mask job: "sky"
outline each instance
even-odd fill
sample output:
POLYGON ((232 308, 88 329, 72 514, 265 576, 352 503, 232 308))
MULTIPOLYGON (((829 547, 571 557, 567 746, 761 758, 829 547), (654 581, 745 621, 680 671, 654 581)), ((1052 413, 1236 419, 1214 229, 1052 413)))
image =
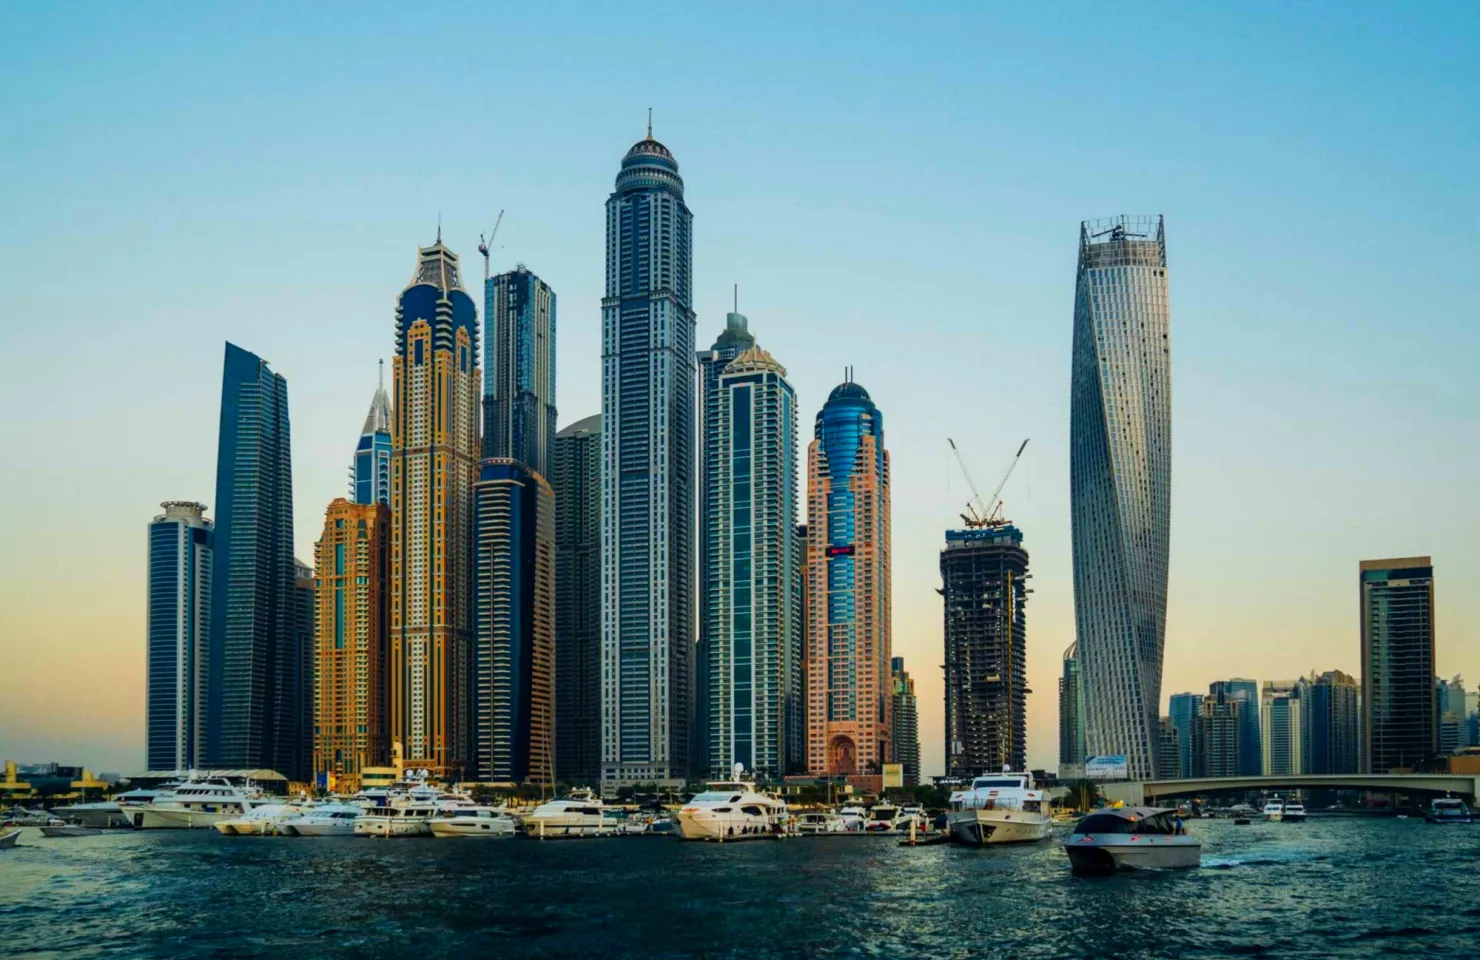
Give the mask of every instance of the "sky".
POLYGON ((290 382, 297 556, 310 560, 327 502, 345 493, 348 462, 392 337, 395 300, 437 228, 476 277, 478 239, 504 210, 492 267, 526 264, 557 290, 560 425, 598 412, 604 206, 621 158, 654 110, 654 132, 677 156, 692 211, 698 343, 721 332, 735 283, 753 334, 791 372, 805 430, 847 365, 883 411, 893 470, 893 645, 917 680, 924 773, 943 769, 942 632, 937 555, 968 494, 946 444, 955 438, 982 488, 994 487, 1022 439, 1032 439, 1003 496, 1030 553, 1028 759, 1035 768, 1057 765, 1057 675, 1074 632, 1068 491, 1069 365, 1078 222, 1125 213, 1166 215, 1173 379, 1172 543, 1163 696, 1233 675, 1267 680, 1358 666, 1357 571, 1361 558, 1431 555, 1436 569, 1438 670, 1480 682, 1479 333, 1475 289, 1480 203, 1480 6, 1468 3, 1016 4, 646 4, 636 6, 5 4, 0 14, 0 390, 0 759, 70 762, 125 774, 143 769, 145 527, 165 499, 212 501, 223 341, 262 355, 290 382))

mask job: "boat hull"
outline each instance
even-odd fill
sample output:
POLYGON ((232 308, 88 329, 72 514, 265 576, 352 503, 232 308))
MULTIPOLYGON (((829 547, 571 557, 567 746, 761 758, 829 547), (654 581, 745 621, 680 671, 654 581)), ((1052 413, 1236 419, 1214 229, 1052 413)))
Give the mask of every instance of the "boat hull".
POLYGON ((21 833, 19 829, 6 832, 0 832, 0 849, 4 849, 14 847, 21 833))
POLYGON ((62 808, 54 811, 57 815, 75 821, 82 826, 92 828, 105 828, 119 826, 126 826, 128 822, 120 806, 116 804, 91 804, 62 808))
POLYGON ((575 815, 571 816, 539 817, 528 816, 522 822, 525 833, 531 837, 600 836, 614 835, 618 832, 615 826, 607 824, 604 817, 592 817, 588 815, 575 815))
POLYGON ((1144 836, 1139 838, 1115 837, 1070 840, 1064 846, 1074 873, 1080 875, 1106 875, 1128 870, 1165 870, 1194 868, 1200 866, 1201 842, 1195 839, 1184 836, 1144 836))
POLYGON ((676 816, 680 834, 683 839, 722 842, 735 842, 745 840, 768 839, 778 835, 768 819, 755 817, 729 818, 701 811, 697 812, 681 812, 676 816))
POLYGON ((996 810, 974 809, 954 812, 948 815, 947 828, 953 842, 969 845, 986 845, 1039 842, 1048 839, 1052 833, 1052 819, 1043 815, 1014 810, 996 810))
POLYGON ((241 817, 240 811, 229 811, 211 812, 196 810, 147 807, 126 808, 129 825, 136 829, 195 829, 210 828, 223 821, 241 817))
POLYGON ((76 837, 100 835, 103 831, 99 828, 76 825, 66 825, 54 826, 49 825, 40 827, 42 834, 47 837, 76 837))
POLYGON ((514 836, 516 832, 513 822, 487 818, 469 818, 465 820, 434 820, 428 825, 432 836, 439 838, 505 838, 514 836))
POLYGON ((278 835, 299 837, 338 836, 354 836, 354 820, 345 820, 336 822, 318 821, 305 822, 295 821, 287 821, 278 825, 278 835))
POLYGON ((421 836, 430 836, 431 832, 428 820, 420 818, 390 818, 370 816, 358 818, 354 823, 353 832, 354 836, 364 836, 390 838, 397 838, 421 836))

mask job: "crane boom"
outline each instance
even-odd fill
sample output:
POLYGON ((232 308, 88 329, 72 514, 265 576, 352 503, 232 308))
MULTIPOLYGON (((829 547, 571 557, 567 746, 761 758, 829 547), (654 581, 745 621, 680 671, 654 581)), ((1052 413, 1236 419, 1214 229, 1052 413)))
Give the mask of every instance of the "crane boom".
POLYGON ((1025 439, 1020 446, 1004 476, 992 496, 990 513, 986 515, 989 523, 998 524, 1003 522, 1000 516, 1004 504, 1001 498, 1001 493, 1005 486, 1029 441, 1025 439))
POLYGON ((501 209, 498 215, 493 229, 486 239, 481 235, 478 250, 485 260, 485 281, 487 281, 490 271, 490 249, 494 242, 505 211, 501 209))
POLYGON ((973 528, 983 526, 986 520, 985 507, 967 466, 954 440, 948 437, 948 441, 972 495, 966 506, 971 515, 963 514, 961 516, 966 525, 973 528))

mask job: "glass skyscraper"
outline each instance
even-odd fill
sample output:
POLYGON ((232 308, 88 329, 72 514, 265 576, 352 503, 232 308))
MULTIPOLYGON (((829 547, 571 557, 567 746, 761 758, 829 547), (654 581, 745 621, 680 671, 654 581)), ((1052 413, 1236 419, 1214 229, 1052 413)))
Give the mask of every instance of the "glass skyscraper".
POLYGON ((1223 682, 1232 697, 1241 703, 1239 714, 1239 761, 1238 774, 1242 776, 1260 776, 1263 772, 1263 731, 1260 686, 1258 680, 1243 678, 1233 678, 1223 682))
POLYGON ((1306 759, 1305 772, 1312 774, 1334 774, 1357 773, 1361 769, 1359 692, 1361 687, 1354 678, 1340 671, 1328 671, 1318 676, 1312 675, 1306 683, 1302 695, 1303 754, 1306 759))
MULTIPOLYGON (((798 740, 792 727, 801 712, 803 666, 797 636, 795 529, 798 489, 796 450, 797 413, 794 393, 783 366, 753 343, 726 363, 712 381, 707 377, 717 358, 701 359, 705 374, 702 513, 700 582, 704 598, 699 667, 706 723, 702 731, 710 776, 725 778, 736 762, 764 777, 777 778, 800 770, 805 760, 793 750, 798 740)), ((743 318, 731 313, 727 332, 743 327, 743 318)))
POLYGON ((290 434, 286 380, 255 355, 228 342, 225 348, 217 464, 215 538, 206 756, 211 766, 241 769, 275 769, 292 779, 306 780, 310 743, 297 743, 302 706, 292 697, 302 686, 303 657, 295 585, 290 434))
POLYGON ((891 740, 894 746, 895 761, 902 766, 903 786, 910 788, 919 785, 920 769, 917 698, 914 680, 905 668, 904 658, 894 656, 891 660, 891 676, 893 707, 892 714, 893 724, 891 740))
POLYGON ((556 515, 556 763, 559 780, 591 784, 600 777, 601 697, 601 453, 601 417, 598 413, 569 425, 557 433, 554 450, 554 486, 556 515))
POLYGON ((351 477, 351 499, 358 504, 390 504, 390 476, 392 413, 391 401, 384 388, 382 379, 373 396, 356 449, 351 477))
POLYGON ((1384 773, 1397 768, 1410 768, 1436 754, 1438 744, 1434 651, 1434 570, 1429 556, 1361 561, 1359 573, 1362 674, 1362 709, 1365 772, 1384 773))
MULTIPOLYGON (((1200 714, 1203 695, 1189 692, 1173 694, 1170 698, 1168 719, 1178 732, 1179 767, 1181 777, 1192 777, 1193 767, 1191 752, 1192 746, 1193 726, 1200 714)), ((1158 774, 1165 779, 1166 773, 1158 774)))
POLYGON ((483 458, 511 458, 549 480, 556 428, 556 296, 549 286, 521 264, 514 270, 485 280, 483 415, 483 458))
POLYGON ((1081 680, 1076 646, 1072 644, 1063 654, 1061 672, 1058 684, 1059 720, 1059 779, 1082 776, 1085 757, 1081 680))
POLYGON ((815 775, 881 777, 883 764, 892 760, 889 740, 892 727, 889 676, 891 653, 890 504, 890 463, 884 443, 883 416, 862 386, 850 380, 834 388, 816 419, 813 440, 808 448, 806 613, 807 753, 808 770, 815 775))
POLYGON ((205 765, 204 735, 212 605, 213 523, 204 517, 205 505, 196 502, 168 501, 161 504, 165 512, 149 523, 148 542, 149 557, 147 593, 146 728, 147 769, 154 771, 182 771, 205 765))
POLYGON ((602 303, 603 528, 602 543, 602 777, 612 784, 685 777, 690 771, 690 720, 694 639, 695 371, 694 364, 695 316, 692 306, 692 216, 684 201, 684 186, 672 153, 649 135, 627 151, 606 206, 606 288, 602 303))
POLYGON ((1286 682, 1263 681, 1260 704, 1262 776, 1283 776, 1307 773, 1304 755, 1303 714, 1305 681, 1298 680, 1286 682))
POLYGON ((1086 748, 1089 755, 1125 755, 1131 778, 1153 778, 1163 659, 1170 520, 1171 446, 1170 318, 1163 219, 1121 217, 1081 225, 1074 321, 1071 397, 1070 479, 1076 629, 1083 688, 1086 748))

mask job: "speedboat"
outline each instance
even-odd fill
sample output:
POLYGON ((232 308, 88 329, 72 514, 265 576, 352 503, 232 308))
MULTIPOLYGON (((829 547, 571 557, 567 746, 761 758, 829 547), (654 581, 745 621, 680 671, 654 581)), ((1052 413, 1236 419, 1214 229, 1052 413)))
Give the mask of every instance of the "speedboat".
POLYGON ((847 821, 840 813, 823 812, 808 812, 799 815, 797 819, 797 828, 799 833, 806 835, 845 834, 855 833, 859 831, 849 829, 847 821))
POLYGON ((19 829, 12 829, 7 831, 0 827, 0 849, 7 849, 15 846, 18 839, 22 831, 19 829))
POLYGON ((1292 800, 1285 803, 1280 818, 1283 822, 1292 823, 1301 823, 1305 821, 1306 817, 1306 810, 1301 802, 1292 800))
POLYGON ((180 782, 161 791, 151 801, 120 803, 121 808, 130 825, 138 829, 162 829, 207 828, 222 820, 238 817, 254 807, 266 802, 258 791, 249 787, 240 787, 220 777, 180 782))
POLYGON ((1074 873, 1081 875, 1109 875, 1121 870, 1190 868, 1200 866, 1201 840, 1178 830, 1175 810, 1164 808, 1126 807, 1096 811, 1083 818, 1063 845, 1074 873))
POLYGON ((357 804, 347 803, 328 803, 309 808, 299 816, 280 820, 275 827, 280 836, 297 837, 320 836, 353 836, 355 820, 362 814, 363 808, 357 804))
POLYGON ((741 780, 739 764, 735 780, 708 782, 705 791, 696 795, 678 811, 677 819, 681 836, 686 840, 706 840, 723 842, 779 836, 789 825, 789 815, 784 801, 759 792, 753 782, 741 780))
POLYGON ((103 831, 99 828, 84 826, 77 823, 61 819, 54 819, 50 822, 39 827, 44 836, 51 838, 91 836, 100 835, 103 831))
POLYGON ((218 821, 214 824, 215 829, 223 835, 253 835, 264 836, 276 834, 279 823, 300 816, 304 810, 303 805, 291 803, 267 803, 252 808, 240 816, 218 821))
POLYGON ((1036 788, 1031 774, 1005 771, 1000 774, 975 777, 970 788, 951 794, 947 826, 951 839, 960 843, 976 845, 1042 841, 1050 837, 1053 823, 1048 793, 1036 788))
POLYGON ((434 818, 427 824, 432 836, 439 838, 468 837, 513 837, 516 832, 516 822, 501 809, 483 806, 473 806, 457 809, 454 816, 434 818))
POLYGON ((1472 822, 1472 813, 1462 799, 1446 797, 1434 799, 1425 813, 1426 822, 1438 824, 1467 824, 1472 822))
POLYGON ((1269 800, 1264 807, 1262 813, 1265 820, 1273 822, 1278 822, 1283 818, 1285 805, 1277 796, 1269 800))
POLYGON ((29 809, 16 805, 6 812, 3 819, 13 825, 19 827, 44 825, 52 821, 53 815, 45 809, 29 809))
POLYGON ((521 819, 525 834, 532 837, 597 836, 614 835, 618 832, 615 824, 607 820, 604 814, 605 808, 602 802, 591 790, 582 788, 573 791, 566 797, 541 804, 521 819))

